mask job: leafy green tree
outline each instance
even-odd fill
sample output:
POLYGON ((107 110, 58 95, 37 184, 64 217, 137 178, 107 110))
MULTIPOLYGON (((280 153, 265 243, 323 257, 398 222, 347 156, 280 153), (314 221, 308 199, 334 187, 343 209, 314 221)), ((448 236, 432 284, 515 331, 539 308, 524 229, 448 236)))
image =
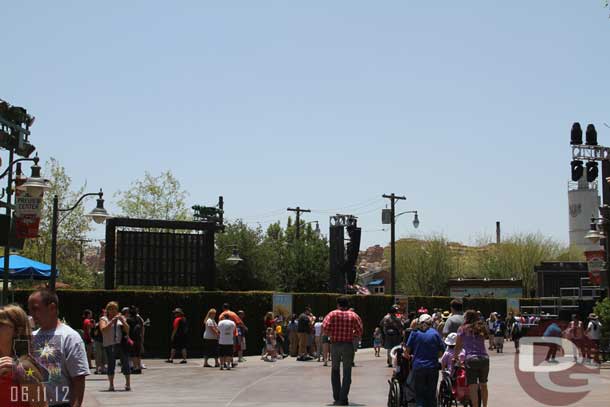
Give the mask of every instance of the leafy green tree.
POLYGON ((605 299, 597 303, 594 309, 594 311, 598 316, 602 325, 602 344, 607 346, 610 341, 610 298, 605 298, 605 299))
MULTIPOLYGON (((425 240, 406 239, 396 242, 396 264, 397 286, 398 291, 410 295, 447 295, 448 282, 456 268, 454 256, 446 239, 440 236, 434 236, 425 240)), ((387 256, 389 257, 389 250, 387 256)))
MULTIPOLYGON (((92 287, 95 277, 81 262, 81 254, 86 234, 91 230, 89 220, 85 215, 87 205, 82 203, 70 212, 60 212, 59 219, 57 245, 57 265, 59 272, 58 280, 77 288, 83 288, 92 287)), ((38 238, 26 240, 22 255, 29 258, 49 264, 51 260, 51 233, 53 198, 57 194, 60 208, 72 207, 85 191, 85 184, 75 190, 71 189, 72 180, 67 174, 64 167, 56 160, 52 158, 43 167, 44 177, 50 180, 51 188, 43 197, 42 214, 38 238)))
POLYGON ((517 278, 522 280, 524 295, 529 296, 535 291, 536 283, 536 276, 533 268, 544 261, 554 261, 563 255, 567 260, 566 250, 557 242, 540 234, 530 234, 512 235, 498 245, 488 245, 487 250, 482 250, 477 253, 475 262, 479 276, 493 278, 517 278))
POLYGON ((253 228, 239 220, 227 224, 224 233, 218 234, 216 255, 218 288, 229 290, 268 290, 302 292, 316 292, 325 291, 328 278, 328 245, 324 238, 317 236, 310 225, 301 224, 302 232, 299 241, 295 239, 295 227, 290 220, 286 228, 282 228, 279 222, 269 226, 265 232, 259 227, 253 228), (236 264, 231 264, 227 260, 235 246, 238 250, 242 261, 236 264))
POLYGON ((173 220, 185 220, 189 219, 189 211, 186 205, 187 192, 182 189, 180 183, 169 170, 156 177, 145 171, 144 178, 134 181, 130 186, 128 190, 123 191, 119 191, 115 194, 119 199, 117 203, 124 216, 135 218, 150 219, 173 220))
POLYGON ((217 235, 216 261, 217 265, 217 283, 220 288, 226 290, 274 290, 277 284, 276 275, 270 272, 267 266, 268 259, 261 247, 263 236, 262 227, 251 228, 240 220, 226 224, 224 232, 217 235), (227 261, 234 248, 237 248, 242 261, 234 264, 227 261))
POLYGON ((296 239, 296 226, 289 217, 289 220, 285 232, 285 239, 286 243, 284 264, 280 289, 287 292, 323 292, 327 291, 329 276, 329 248, 327 240, 323 237, 316 234, 311 225, 303 223, 301 225, 301 231, 299 240, 296 239))

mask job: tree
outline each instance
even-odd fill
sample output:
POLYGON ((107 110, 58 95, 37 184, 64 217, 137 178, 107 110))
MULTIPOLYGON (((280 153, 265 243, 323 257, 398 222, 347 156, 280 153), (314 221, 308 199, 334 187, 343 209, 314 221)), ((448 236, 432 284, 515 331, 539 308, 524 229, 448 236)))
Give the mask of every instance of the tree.
POLYGON ((508 237, 500 244, 491 243, 490 239, 480 238, 476 247, 468 247, 448 242, 443 236, 435 236, 426 240, 410 239, 399 240, 396 245, 397 288, 402 292, 412 295, 448 295, 447 281, 451 278, 476 278, 505 279, 514 278, 522 280, 524 296, 530 296, 535 289, 536 279, 534 267, 545 261, 583 261, 583 251, 573 247, 566 247, 551 239, 539 234, 518 234, 508 237))
MULTIPOLYGON (((57 242, 57 267, 59 271, 58 280, 78 288, 92 287, 95 277, 80 261, 80 254, 83 247, 85 234, 91 230, 89 220, 85 215, 85 205, 82 203, 70 212, 63 212, 59 214, 59 220, 57 242)), ((43 198, 41 220, 38 238, 26 240, 22 255, 49 264, 51 260, 51 233, 53 198, 57 194, 60 208, 72 207, 85 191, 85 185, 73 191, 71 187, 72 180, 67 174, 64 167, 52 157, 44 166, 44 177, 50 179, 51 189, 46 192, 43 198)))
POLYGON ((276 274, 271 272, 267 265, 269 261, 261 247, 263 236, 262 228, 251 228, 240 220, 225 225, 225 231, 217 236, 217 249, 215 254, 217 266, 217 282, 220 289, 227 290, 274 290, 277 285, 276 274), (231 254, 236 247, 242 260, 235 265, 226 260, 231 254))
POLYGON ((425 240, 407 239, 396 242, 396 265, 397 287, 399 291, 409 295, 447 295, 448 280, 454 274, 455 266, 455 259, 446 239, 441 236, 434 236, 425 240))
POLYGON ((524 295, 529 297, 536 288, 536 276, 533 268, 544 261, 554 261, 561 255, 566 256, 566 249, 552 239, 539 234, 519 234, 511 236, 498 245, 488 245, 486 250, 479 251, 476 255, 475 264, 478 269, 477 273, 480 277, 497 278, 517 278, 522 280, 524 295))
POLYGON ((310 224, 300 223, 301 232, 299 240, 296 239, 296 224, 293 224, 290 217, 284 233, 285 239, 285 256, 279 289, 288 292, 327 292, 329 276, 329 248, 327 240, 323 237, 316 234, 310 224))
POLYGON ((295 227, 290 219, 286 228, 282 228, 279 222, 270 225, 265 232, 259 227, 253 228, 239 220, 226 224, 224 233, 218 234, 216 255, 217 269, 217 280, 219 288, 229 290, 269 290, 299 292, 315 292, 326 291, 328 276, 328 245, 325 239, 317 236, 310 225, 301 224, 302 231, 300 241, 295 239, 295 227), (234 247, 238 249, 242 261, 235 265, 225 261, 231 254, 234 247))
POLYGON ((173 220, 185 220, 189 219, 189 212, 185 203, 188 193, 182 189, 179 181, 174 176, 169 170, 155 177, 146 171, 143 179, 132 182, 129 189, 125 191, 119 191, 114 195, 119 197, 118 205, 121 210, 123 215, 131 218, 173 220))

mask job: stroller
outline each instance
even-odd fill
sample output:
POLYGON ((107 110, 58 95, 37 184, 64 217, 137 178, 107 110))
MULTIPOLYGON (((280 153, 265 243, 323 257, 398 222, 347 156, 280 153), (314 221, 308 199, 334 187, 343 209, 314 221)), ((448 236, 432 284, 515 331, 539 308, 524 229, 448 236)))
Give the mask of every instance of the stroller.
POLYGON ((409 381, 411 370, 411 360, 403 359, 403 353, 404 351, 401 345, 394 347, 391 351, 391 355, 394 369, 392 377, 388 382, 389 386, 388 400, 387 407, 408 407, 410 403, 415 403, 415 392, 413 386, 409 381))
MULTIPOLYGON (((458 407, 460 402, 464 406, 474 407, 470 400, 468 387, 466 377, 466 369, 459 363, 453 367, 453 371, 443 370, 438 393, 438 407, 449 407, 454 406, 458 407)), ((479 393, 479 407, 481 404, 480 391, 479 393)))

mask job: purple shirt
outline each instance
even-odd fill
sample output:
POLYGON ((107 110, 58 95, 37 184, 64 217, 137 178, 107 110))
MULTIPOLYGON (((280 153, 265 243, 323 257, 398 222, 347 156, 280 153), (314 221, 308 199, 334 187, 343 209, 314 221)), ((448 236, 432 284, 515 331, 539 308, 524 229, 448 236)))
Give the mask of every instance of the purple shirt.
POLYGON ((467 327, 468 332, 465 331, 464 326, 461 326, 458 331, 457 334, 462 340, 463 349, 466 355, 465 358, 468 359, 475 357, 488 357, 485 344, 485 338, 480 335, 474 335, 472 331, 468 325, 467 327))
MULTIPOLYGON (((448 371, 453 372, 453 365, 454 349, 448 348, 447 349, 441 359, 441 364, 445 366, 448 371)), ((465 353, 463 349, 460 353, 459 358, 460 362, 463 363, 465 358, 465 353)))

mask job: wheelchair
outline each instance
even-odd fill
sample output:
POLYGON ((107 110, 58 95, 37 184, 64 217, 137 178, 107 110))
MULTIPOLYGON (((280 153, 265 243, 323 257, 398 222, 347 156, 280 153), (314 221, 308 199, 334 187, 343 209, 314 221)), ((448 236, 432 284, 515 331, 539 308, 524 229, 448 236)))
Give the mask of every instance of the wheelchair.
POLYGON ((404 349, 400 345, 395 347, 391 350, 391 354, 394 370, 391 380, 388 380, 389 388, 387 406, 390 407, 407 407, 415 402, 415 393, 412 385, 408 383, 409 374, 411 371, 411 361, 403 358, 404 349))

